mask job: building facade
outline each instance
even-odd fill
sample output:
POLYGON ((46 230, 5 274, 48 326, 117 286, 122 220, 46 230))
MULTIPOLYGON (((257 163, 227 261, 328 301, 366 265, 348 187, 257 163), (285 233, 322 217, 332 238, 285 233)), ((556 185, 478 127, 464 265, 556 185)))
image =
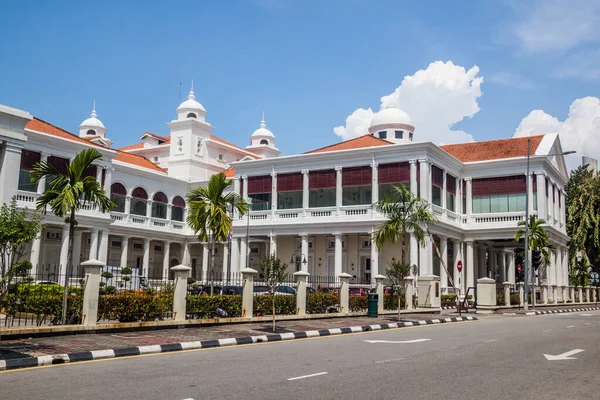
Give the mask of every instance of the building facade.
MULTIPOLYGON (((477 278, 485 277, 514 282, 517 223, 525 219, 525 209, 546 220, 546 226, 556 250, 551 263, 540 273, 540 281, 552 285, 568 285, 564 186, 569 178, 557 133, 530 137, 530 175, 526 174, 528 137, 442 146, 418 141, 418 132, 407 114, 398 108, 388 107, 375 114, 367 135, 302 154, 279 157, 274 134, 266 128, 264 119, 246 147, 237 146, 211 134, 212 127, 206 120, 206 111, 191 92, 176 111, 177 118, 168 123, 169 136, 145 132, 138 143, 119 149, 114 148, 95 110, 80 126, 79 134, 73 134, 22 111, 0 105, 0 200, 7 203, 15 195, 19 207, 35 208, 35 201, 44 190, 46 181, 32 186, 28 174, 35 163, 46 159, 60 170, 83 148, 94 147, 104 156, 93 173, 118 206, 108 214, 87 206, 79 212, 74 246, 75 264, 95 258, 114 266, 130 266, 151 280, 167 277, 171 266, 183 263, 191 266, 194 278, 205 279, 210 255, 209 245, 200 242, 185 222, 187 213, 186 194, 190 189, 205 184, 212 174, 223 172, 233 180, 232 189, 252 203, 248 216, 234 215, 234 228, 231 240, 215 248, 216 269, 225 273, 248 267, 257 268, 261 258, 273 253, 285 261, 293 259, 289 271, 303 270, 313 275, 351 274, 355 284, 369 284, 393 260, 403 260, 413 266, 415 275, 440 275, 442 292, 453 290, 452 281, 464 289, 475 286, 477 278), (400 183, 429 202, 437 221, 430 228, 432 236, 421 247, 411 233, 399 243, 386 245, 380 252, 372 243, 371 235, 386 219, 372 206, 400 183), (457 268, 459 260, 464 267, 459 275, 457 268)), ((47 226, 40 238, 32 243, 30 257, 35 273, 60 273, 66 264, 68 228, 62 220, 49 214, 45 216, 47 226)))

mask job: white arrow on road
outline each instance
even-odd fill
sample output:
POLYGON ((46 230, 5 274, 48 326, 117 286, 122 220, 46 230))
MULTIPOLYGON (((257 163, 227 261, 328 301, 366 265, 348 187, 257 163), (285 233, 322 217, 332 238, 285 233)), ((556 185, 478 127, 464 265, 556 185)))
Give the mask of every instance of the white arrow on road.
POLYGON ((570 351, 557 355, 552 355, 544 354, 544 355, 546 359, 551 361, 562 360, 571 360, 578 359, 570 356, 586 351, 583 349, 575 349, 570 351))
POLYGON ((413 339, 415 340, 399 341, 377 340, 364 340, 365 342, 370 343, 383 343, 400 344, 404 344, 417 343, 432 340, 430 339, 413 339))

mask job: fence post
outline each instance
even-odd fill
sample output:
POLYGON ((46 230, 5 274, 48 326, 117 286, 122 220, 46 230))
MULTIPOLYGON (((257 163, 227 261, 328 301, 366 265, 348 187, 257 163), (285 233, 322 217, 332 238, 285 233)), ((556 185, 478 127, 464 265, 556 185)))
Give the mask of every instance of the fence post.
POLYGON ((304 271, 298 271, 293 274, 296 278, 297 283, 296 296, 296 310, 297 310, 296 314, 300 316, 306 315, 306 305, 307 297, 306 286, 307 278, 310 274, 304 271))
POLYGON ((571 303, 575 303, 575 286, 571 285, 570 287, 569 285, 569 296, 568 296, 571 303))
POLYGON ((340 314, 347 314, 349 311, 349 282, 353 275, 346 273, 342 273, 337 276, 341 279, 340 296, 340 314))
POLYGON ((509 306, 511 305, 510 298, 511 293, 510 292, 511 284, 512 286, 511 282, 503 282, 504 290, 505 306, 509 306))
POLYGON ((582 286, 577 286, 577 293, 578 303, 582 303, 583 301, 583 290, 582 286))
POLYGON ((404 279, 406 282, 405 287, 406 285, 405 298, 405 309, 408 310, 412 310, 414 309, 413 300, 413 294, 414 288, 413 284, 414 278, 411 276, 409 276, 404 279))
POLYGON ((590 301, 590 286, 586 286, 585 288, 586 292, 585 297, 585 301, 589 303, 590 301))
POLYGON ((417 278, 418 284, 418 306, 424 308, 440 308, 441 304, 440 299, 440 277, 435 275, 422 275, 417 278))
POLYGON ((551 285, 551 296, 550 302, 554 304, 558 303, 557 294, 557 290, 556 292, 557 286, 558 285, 551 285))
POLYGON ((101 276, 101 271, 105 264, 101 261, 92 259, 81 263, 81 266, 84 267, 85 273, 85 282, 83 302, 82 313, 82 325, 87 326, 93 326, 97 325, 98 313, 99 292, 101 276))
POLYGON ((173 308, 173 321, 185 321, 186 317, 186 305, 187 285, 187 281, 190 274, 191 268, 182 264, 171 268, 174 274, 174 283, 173 308))
POLYGON ((494 279, 488 278, 482 278, 477 280, 477 307, 483 307, 487 308, 496 306, 496 284, 494 279))
POLYGON ((596 287, 592 289, 592 302, 596 303, 597 301, 598 291, 597 287, 596 287))
POLYGON ((380 274, 379 274, 374 277, 376 284, 376 292, 378 296, 378 314, 382 314, 384 311, 384 281, 386 277, 380 274))
POLYGON ((548 305, 548 297, 549 289, 549 285, 541 285, 541 288, 542 304, 546 305, 547 303, 548 305))
POLYGON ((519 292, 519 303, 522 308, 524 305, 524 283, 522 282, 518 282, 517 284, 519 292))
POLYGON ((563 285, 562 287, 561 285, 561 294, 562 304, 567 303, 568 296, 567 290, 567 286, 563 285))
POLYGON ((242 318, 252 318, 253 314, 254 288, 254 277, 257 271, 251 268, 245 268, 240 271, 242 275, 243 286, 242 301, 242 318))

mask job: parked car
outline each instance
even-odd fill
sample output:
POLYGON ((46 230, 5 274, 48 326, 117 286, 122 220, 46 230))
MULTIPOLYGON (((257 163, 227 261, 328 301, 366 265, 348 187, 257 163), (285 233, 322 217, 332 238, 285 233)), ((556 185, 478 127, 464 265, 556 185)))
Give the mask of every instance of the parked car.
POLYGON ((314 288, 310 287, 306 287, 306 293, 308 294, 312 294, 316 293, 316 290, 314 288))
MULTIPOLYGON (((217 292, 218 291, 213 292, 216 294, 223 295, 242 295, 243 290, 243 286, 238 286, 230 285, 228 286, 224 286, 217 292)), ((210 287, 208 287, 209 292, 210 291, 210 287)))
POLYGON ((369 292, 370 294, 371 289, 369 288, 356 287, 353 287, 349 288, 349 296, 358 297, 363 296, 367 296, 369 292))
POLYGON ((320 293, 332 294, 338 296, 339 294, 339 288, 335 287, 322 287, 317 291, 320 293))
MULTIPOLYGON (((292 295, 296 294, 296 289, 290 286, 284 285, 278 287, 275 293, 277 295, 292 295)), ((254 293, 255 295, 259 294, 263 294, 265 295, 269 294, 269 290, 268 286, 264 285, 259 285, 254 287, 254 293)))

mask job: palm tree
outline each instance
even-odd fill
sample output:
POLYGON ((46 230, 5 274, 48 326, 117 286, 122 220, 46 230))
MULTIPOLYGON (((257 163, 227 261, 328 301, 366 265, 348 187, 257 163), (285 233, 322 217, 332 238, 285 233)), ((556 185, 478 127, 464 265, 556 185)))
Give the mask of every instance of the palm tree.
POLYGON ((69 224, 68 252, 62 310, 62 324, 66 324, 67 308, 68 282, 67 277, 71 276, 73 259, 73 240, 75 228, 77 224, 76 218, 76 212, 82 208, 86 203, 98 208, 103 212, 110 211, 115 206, 106 193, 101 183, 97 181, 96 177, 85 174, 102 156, 98 149, 88 148, 77 154, 64 173, 59 171, 47 161, 42 161, 36 164, 31 174, 32 183, 37 183, 43 178, 50 180, 46 190, 38 199, 36 203, 36 210, 42 210, 45 214, 48 206, 57 217, 66 217, 65 222, 69 224))
POLYGON ((201 242, 211 242, 211 254, 210 271, 213 272, 214 262, 214 247, 216 242, 226 242, 229 238, 230 233, 232 229, 232 219, 230 215, 231 211, 235 210, 243 216, 248 210, 248 205, 246 201, 236 193, 232 192, 224 193, 233 182, 227 179, 224 173, 221 173, 211 176, 207 187, 199 187, 192 190, 187 194, 189 206, 189 213, 187 218, 187 222, 194 230, 201 242))
POLYGON ((394 243, 401 242, 401 260, 402 264, 406 264, 406 255, 404 249, 404 238, 409 231, 414 234, 418 244, 421 245, 425 242, 427 225, 435 222, 436 219, 429 209, 429 203, 419 197, 415 196, 403 185, 393 186, 393 192, 392 196, 386 196, 381 200, 375 204, 375 209, 379 212, 384 214, 388 219, 373 235, 373 241, 380 251, 386 243, 394 243))
MULTIPOLYGON (((529 221, 529 250, 539 250, 543 258, 545 267, 550 266, 551 260, 551 254, 555 254, 555 247, 550 242, 548 232, 541 226, 547 222, 543 219, 537 219, 535 215, 531 215, 529 221)), ((523 229, 519 229, 515 235, 515 240, 519 242, 524 240, 525 232, 523 229)), ((525 221, 519 221, 517 225, 519 227, 525 227, 526 223, 525 221)))

